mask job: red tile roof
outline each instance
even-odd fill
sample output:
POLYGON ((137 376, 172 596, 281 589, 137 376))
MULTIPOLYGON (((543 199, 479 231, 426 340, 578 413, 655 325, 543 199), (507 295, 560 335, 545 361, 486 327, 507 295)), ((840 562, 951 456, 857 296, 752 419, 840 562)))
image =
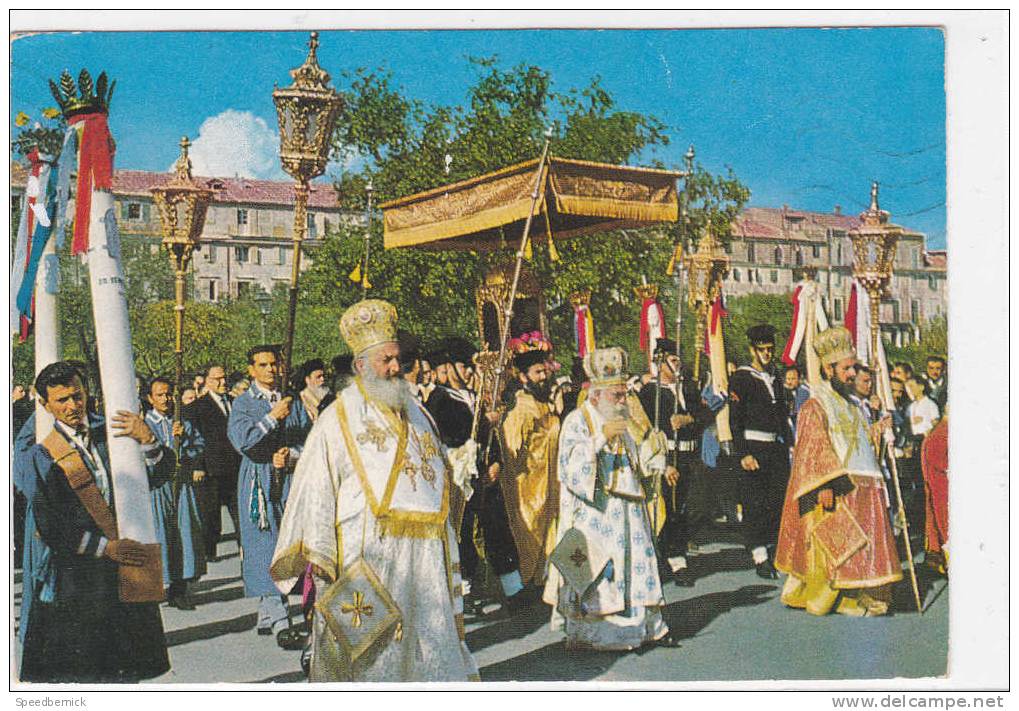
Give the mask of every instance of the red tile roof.
MULTIPOLYGON (((244 203, 285 206, 292 206, 294 201, 293 183, 286 181, 273 181, 242 178, 213 178, 194 176, 199 184, 216 187, 214 201, 220 203, 244 203)), ((151 188, 161 186, 170 180, 171 174, 131 170, 119 170, 114 173, 114 193, 124 195, 135 195, 149 197, 151 188)), ((309 197, 309 208, 330 208, 338 209, 338 194, 330 183, 312 181, 309 197)), ((23 187, 27 180, 27 171, 21 163, 11 161, 11 186, 23 187)))
POLYGON ((745 237, 783 239, 799 239, 807 241, 823 240, 827 229, 847 231, 860 225, 859 217, 832 213, 820 213, 782 208, 773 208, 751 207, 743 210, 733 223, 734 235, 745 237))
MULTIPOLYGON (((294 201, 294 183, 287 181, 273 181, 242 178, 214 178, 195 176, 196 183, 215 189, 214 201, 222 203, 247 203, 290 206, 294 201)), ((114 172, 114 192, 120 194, 149 196, 151 188, 165 184, 172 177, 167 173, 156 173, 144 171, 123 170, 114 172)), ((338 208, 338 195, 331 184, 319 182, 312 182, 309 198, 309 208, 338 208)))
POLYGON ((947 269, 947 250, 930 250, 925 252, 925 262, 926 266, 936 269, 947 269))

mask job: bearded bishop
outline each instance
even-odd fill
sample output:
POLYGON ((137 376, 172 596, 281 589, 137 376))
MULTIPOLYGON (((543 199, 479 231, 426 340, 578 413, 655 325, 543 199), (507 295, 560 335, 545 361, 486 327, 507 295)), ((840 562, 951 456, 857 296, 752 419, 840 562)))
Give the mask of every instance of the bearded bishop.
POLYGON ((850 332, 841 326, 819 333, 814 344, 824 375, 797 416, 797 434, 791 474, 783 510, 775 564, 777 569, 789 574, 780 597, 786 605, 820 616, 832 611, 852 616, 886 614, 891 598, 891 584, 902 579, 902 570, 888 516, 888 495, 876 452, 880 430, 889 423, 886 419, 869 427, 860 408, 853 402, 856 356, 850 332))
POLYGON ((558 444, 558 471, 560 490, 558 538, 543 599, 554 607, 552 628, 564 626, 568 648, 592 648, 604 650, 632 650, 648 643, 679 646, 662 616, 664 601, 647 502, 654 489, 652 474, 665 470, 665 442, 661 434, 635 425, 627 399, 627 355, 621 347, 592 350, 584 359, 584 367, 591 384, 588 398, 564 420, 558 444))
POLYGON ((395 308, 382 300, 365 300, 350 307, 341 318, 340 329, 354 356, 355 378, 318 417, 297 466, 270 573, 281 591, 290 589, 309 563, 315 573, 317 600, 314 618, 310 681, 404 682, 477 680, 477 668, 464 642, 461 584, 456 537, 448 520, 450 483, 446 452, 428 415, 412 394, 400 371, 395 308))

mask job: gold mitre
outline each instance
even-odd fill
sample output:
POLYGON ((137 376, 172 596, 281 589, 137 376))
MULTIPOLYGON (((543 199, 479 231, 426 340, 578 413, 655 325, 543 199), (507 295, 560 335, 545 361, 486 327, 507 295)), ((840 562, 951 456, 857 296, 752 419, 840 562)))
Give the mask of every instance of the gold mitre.
POLYGON ((819 359, 822 364, 832 364, 844 359, 856 356, 851 333, 845 327, 836 326, 819 333, 814 340, 814 349, 819 359))
POLYGON ((397 340, 396 332, 397 314, 395 307, 386 301, 375 299, 368 299, 355 303, 346 310, 340 320, 341 334, 354 356, 359 355, 371 347, 397 340))
POLYGON ((623 348, 617 347, 595 349, 585 355, 583 361, 583 366, 592 386, 597 387, 625 384, 628 376, 628 354, 623 348))

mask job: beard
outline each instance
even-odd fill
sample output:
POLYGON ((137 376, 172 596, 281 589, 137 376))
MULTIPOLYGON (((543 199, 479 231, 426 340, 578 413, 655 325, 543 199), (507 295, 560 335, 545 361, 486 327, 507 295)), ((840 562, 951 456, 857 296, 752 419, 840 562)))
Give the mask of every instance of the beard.
POLYGON ((849 402, 853 402, 851 396, 855 394, 854 381, 850 380, 846 382, 841 381, 837 378, 833 377, 830 381, 833 390, 849 402))
POLYGON ((411 401, 413 397, 413 393, 408 382, 399 374, 391 378, 380 377, 368 367, 362 374, 362 384, 369 397, 397 412, 407 412, 411 401))
POLYGON ((324 384, 312 386, 310 384, 307 389, 311 395, 319 401, 321 401, 329 392, 329 387, 324 384))
POLYGON ((627 403, 616 403, 604 398, 600 398, 595 408, 600 415, 605 419, 609 421, 621 419, 629 419, 629 409, 627 403))
POLYGON ((551 395, 552 383, 549 379, 539 383, 528 381, 523 387, 539 401, 544 403, 549 401, 551 395))

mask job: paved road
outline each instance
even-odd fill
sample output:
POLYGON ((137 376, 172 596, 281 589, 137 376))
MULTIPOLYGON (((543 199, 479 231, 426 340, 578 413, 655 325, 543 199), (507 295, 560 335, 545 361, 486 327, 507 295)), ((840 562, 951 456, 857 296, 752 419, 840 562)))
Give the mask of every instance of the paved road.
MULTIPOLYGON (((541 604, 510 619, 497 612, 467 624, 467 638, 485 681, 651 681, 878 678, 937 676, 946 674, 949 598, 946 581, 922 575, 921 583, 930 607, 921 619, 914 609, 908 584, 897 588, 893 615, 883 618, 816 617, 784 607, 778 600, 781 582, 758 579, 744 551, 732 542, 704 544, 692 565, 699 578, 693 589, 666 584, 666 620, 686 640, 680 649, 651 648, 632 653, 566 653, 561 636, 548 630, 548 607, 541 604)), ((225 558, 211 565, 209 574, 194 587, 195 612, 183 612, 163 605, 162 611, 173 670, 153 682, 168 683, 257 682, 303 682, 298 653, 280 650, 272 637, 256 635, 256 600, 244 598, 236 542, 228 541, 219 546, 225 558)), ((15 610, 20 602, 20 570, 15 575, 15 610)), ((295 596, 291 610, 299 615, 299 600, 295 596)), ((727 538, 723 531, 715 539, 727 538)))

